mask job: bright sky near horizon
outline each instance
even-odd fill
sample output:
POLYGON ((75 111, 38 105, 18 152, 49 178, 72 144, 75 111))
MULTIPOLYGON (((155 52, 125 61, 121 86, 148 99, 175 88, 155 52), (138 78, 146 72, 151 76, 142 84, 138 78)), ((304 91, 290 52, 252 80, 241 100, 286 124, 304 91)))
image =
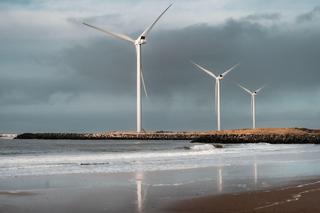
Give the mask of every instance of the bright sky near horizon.
POLYGON ((134 48, 125 42, 107 36, 82 25, 83 21, 111 30, 137 37, 170 3, 174 4, 155 26, 143 48, 142 54, 145 78, 150 98, 143 100, 143 127, 147 130, 200 130, 215 129, 214 98, 214 82, 203 73, 192 66, 189 61, 192 60, 218 73, 238 62, 240 66, 229 74, 222 82, 222 129, 251 127, 250 108, 250 97, 235 85, 239 82, 251 90, 266 84, 267 86, 256 99, 258 127, 302 127, 319 128, 320 108, 320 59, 320 2, 315 0, 271 0, 267 1, 255 0, 201 0, 197 1, 185 0, 148 0, 131 1, 125 0, 115 1, 91 0, 0 0, 0 132, 55 131, 94 131, 135 129, 135 55, 134 48))

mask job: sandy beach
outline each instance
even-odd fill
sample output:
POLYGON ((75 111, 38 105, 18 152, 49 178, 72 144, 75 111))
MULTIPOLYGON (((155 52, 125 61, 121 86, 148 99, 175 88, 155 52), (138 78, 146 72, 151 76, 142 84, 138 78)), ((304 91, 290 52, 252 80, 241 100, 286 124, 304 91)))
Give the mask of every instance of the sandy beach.
POLYGON ((320 212, 319 198, 320 194, 320 183, 319 179, 311 181, 302 181, 298 184, 297 184, 265 190, 241 193, 236 193, 221 195, 202 197, 183 201, 178 203, 173 207, 170 210, 174 212, 182 212, 199 213, 197 212, 209 213, 218 212, 216 213, 231 212, 278 212, 299 213, 303 212, 308 213, 320 212))
POLYGON ((308 184, 320 180, 320 147, 316 145, 276 145, 263 143, 257 144, 229 144, 222 148, 216 148, 209 144, 192 144, 188 141, 119 141, 77 140, 3 140, 0 144, 0 213, 32 213, 55 212, 59 213, 80 212, 137 213, 148 212, 155 213, 178 212, 198 212, 204 210, 208 212, 239 211, 266 211, 288 205, 300 205, 304 209, 302 202, 307 198, 308 202, 313 202, 311 195, 317 195, 319 184, 308 184), (290 202, 294 197, 298 196, 299 200, 290 202))
POLYGON ((138 213, 147 212, 161 213, 168 212, 295 212, 302 212, 301 210, 309 210, 304 212, 315 212, 320 209, 316 204, 318 200, 320 184, 319 178, 310 177, 306 180, 302 180, 303 177, 255 180, 254 178, 225 180, 219 178, 219 170, 215 168, 204 168, 187 170, 137 173, 101 174, 82 174, 18 177, 1 179, 0 204, 0 212, 13 213, 28 212, 32 213, 49 212, 91 212, 95 213, 106 212, 134 212, 138 213))

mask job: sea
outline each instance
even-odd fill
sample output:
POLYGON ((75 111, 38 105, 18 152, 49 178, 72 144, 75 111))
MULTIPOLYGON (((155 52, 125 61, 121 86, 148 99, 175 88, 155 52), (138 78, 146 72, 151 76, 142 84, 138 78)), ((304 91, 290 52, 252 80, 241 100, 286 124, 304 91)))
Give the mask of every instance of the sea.
POLYGON ((181 170, 214 167, 219 168, 234 168, 232 175, 237 176, 246 177, 246 173, 238 169, 244 167, 252 167, 253 171, 263 167, 264 169, 258 175, 265 178, 270 176, 275 177, 316 176, 320 175, 320 145, 309 144, 303 145, 293 145, 279 144, 275 145, 266 143, 248 144, 229 144, 223 145, 223 148, 217 148, 210 144, 195 144, 188 141, 178 141, 150 140, 146 141, 130 140, 22 140, 18 139, 12 140, 0 139, 0 177, 11 177, 35 175, 75 174, 92 173, 121 173, 141 171, 144 172, 157 171, 181 170))

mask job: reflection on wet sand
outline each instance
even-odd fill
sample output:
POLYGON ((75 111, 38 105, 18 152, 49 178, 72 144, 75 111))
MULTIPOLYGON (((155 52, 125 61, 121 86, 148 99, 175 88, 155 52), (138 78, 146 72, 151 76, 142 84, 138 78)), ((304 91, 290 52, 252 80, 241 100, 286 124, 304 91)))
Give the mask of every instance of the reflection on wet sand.
MULTIPOLYGON (((225 168, 221 167, 217 167, 217 190, 219 193, 223 192, 223 184, 224 186, 223 177, 223 169, 225 168)), ((256 162, 252 165, 253 167, 253 171, 252 176, 253 174, 253 179, 254 185, 257 185, 258 183, 259 174, 258 171, 258 165, 256 162)))
MULTIPOLYGON (((140 213, 144 212, 146 207, 146 198, 147 194, 148 186, 153 186, 153 184, 150 185, 145 183, 145 175, 143 171, 137 171, 134 178, 136 186, 136 212, 140 213)), ((227 174, 223 171, 229 168, 224 168, 224 166, 218 166, 220 167, 216 167, 216 169, 214 173, 216 176, 215 181, 216 179, 216 193, 220 193, 229 191, 228 183, 225 183, 225 179, 227 174)), ((251 164, 249 171, 247 170, 246 169, 248 175, 244 175, 248 178, 246 184, 240 184, 242 188, 243 186, 247 187, 247 185, 250 181, 253 185, 257 186, 258 182, 259 175, 258 170, 258 163, 255 162, 251 164)), ((177 184, 174 186, 180 187, 186 185, 184 184, 189 184, 191 183, 187 182, 180 185, 181 184, 177 184)))
POLYGON ((146 188, 144 192, 143 187, 144 173, 142 172, 137 172, 135 176, 136 183, 136 187, 137 203, 137 210, 139 213, 143 212, 143 207, 146 195, 146 188))
POLYGON ((222 168, 218 168, 218 176, 217 181, 218 179, 217 183, 218 181, 218 191, 221 192, 222 192, 223 188, 223 179, 222 172, 222 168))
POLYGON ((256 185, 258 181, 258 167, 257 163, 254 163, 253 167, 254 165, 254 170, 253 168, 254 172, 253 171, 254 174, 254 184, 256 185))

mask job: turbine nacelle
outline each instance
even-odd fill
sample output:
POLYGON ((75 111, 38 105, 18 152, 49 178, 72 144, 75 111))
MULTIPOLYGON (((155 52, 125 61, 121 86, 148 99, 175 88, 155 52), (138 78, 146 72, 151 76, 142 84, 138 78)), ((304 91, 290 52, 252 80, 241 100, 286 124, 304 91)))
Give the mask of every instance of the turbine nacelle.
POLYGON ((140 36, 139 38, 135 40, 135 45, 141 45, 146 43, 146 37, 144 36, 140 36))
POLYGON ((239 84, 238 85, 238 86, 251 95, 254 96, 258 95, 258 93, 266 86, 263 86, 253 92, 239 84))

